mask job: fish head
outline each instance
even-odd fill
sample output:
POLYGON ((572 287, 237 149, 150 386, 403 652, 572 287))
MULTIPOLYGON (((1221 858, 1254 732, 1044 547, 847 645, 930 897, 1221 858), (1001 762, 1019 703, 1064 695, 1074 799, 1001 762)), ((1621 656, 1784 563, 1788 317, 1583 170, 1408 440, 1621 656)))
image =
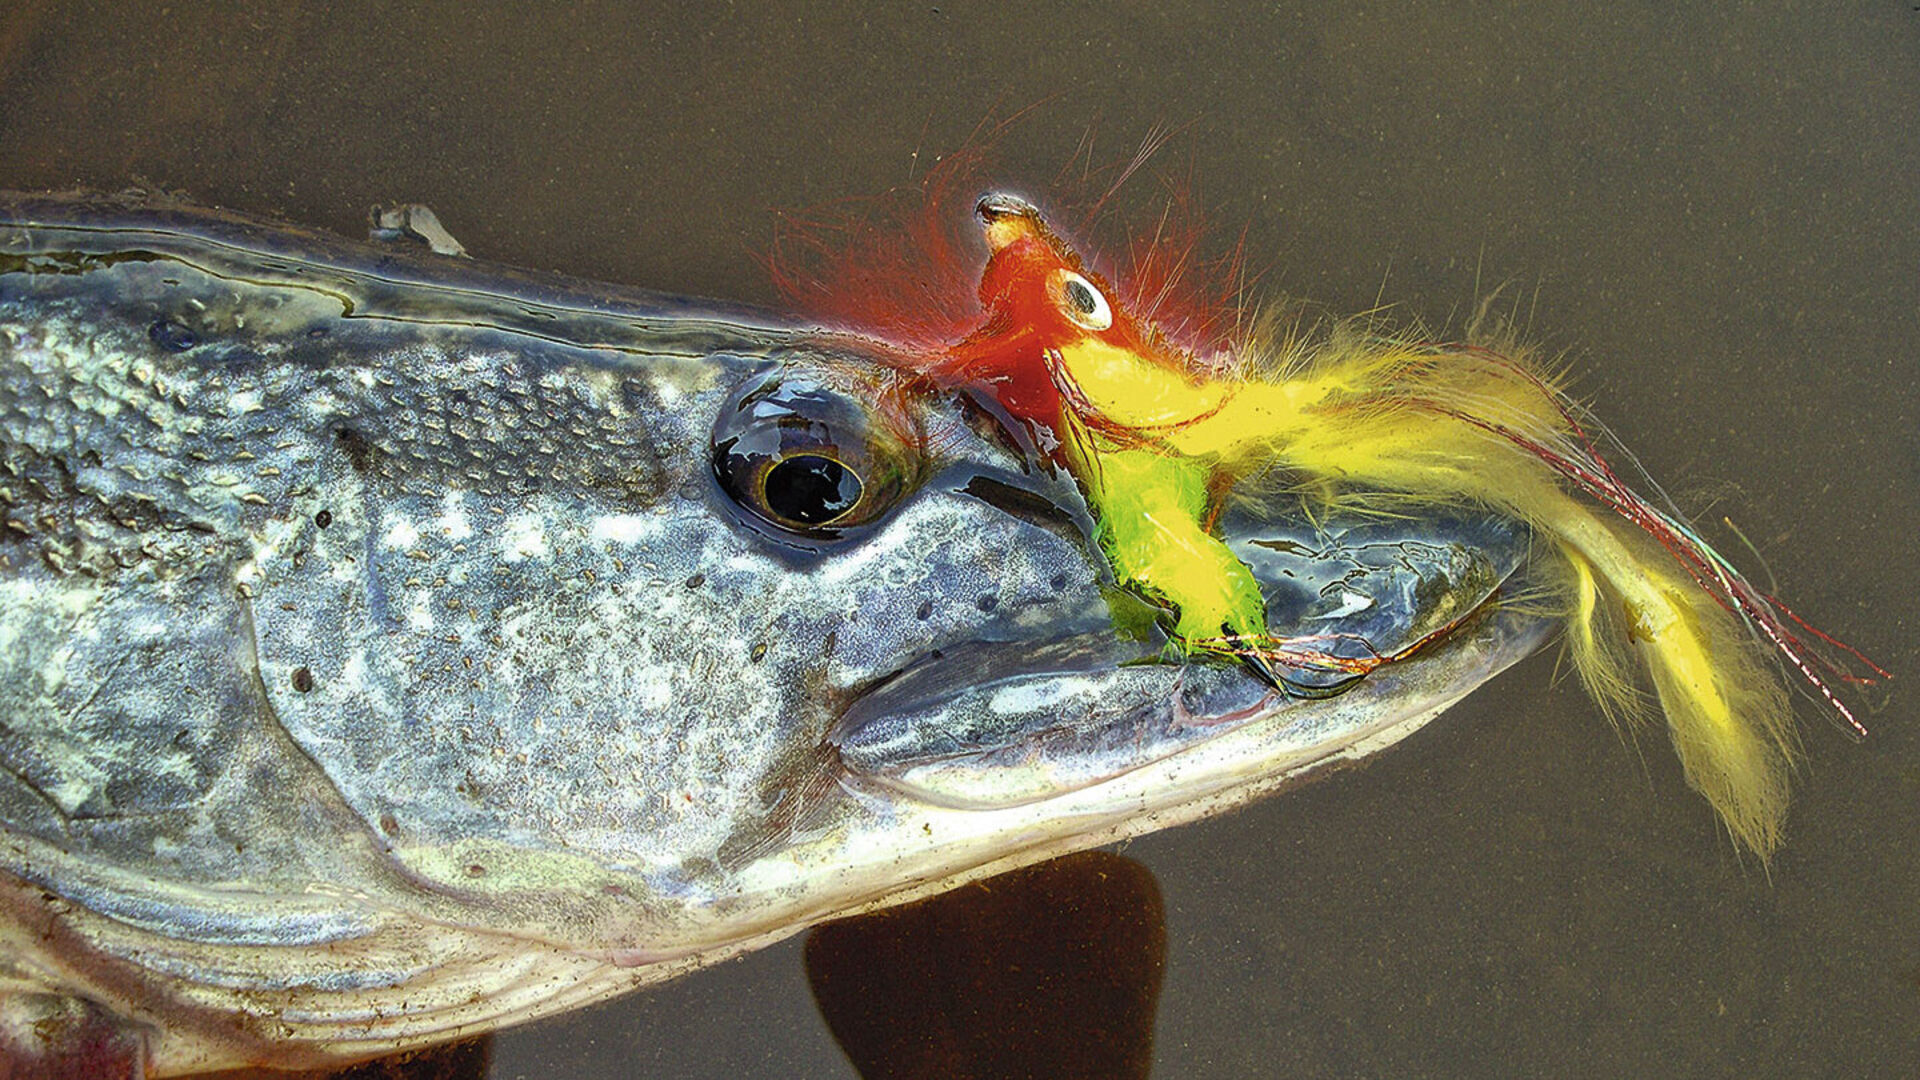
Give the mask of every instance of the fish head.
POLYGON ((1219 534, 1260 585, 1267 622, 1292 673, 1286 692, 1241 664, 1186 652, 1168 634, 1175 615, 1116 583, 1082 490, 975 394, 900 378, 898 357, 797 358, 745 375, 714 417, 712 513, 739 550, 703 553, 701 563, 755 568, 736 580, 707 571, 707 586, 745 590, 722 605, 788 629, 758 663, 767 665, 758 724, 783 736, 751 786, 733 780, 734 812, 667 875, 725 933, 768 932, 928 894, 998 871, 1210 815, 1390 746, 1538 645, 1550 624, 1526 604, 1534 571, 1524 526, 1470 511, 1411 521, 1288 512, 1282 500, 1238 503, 1221 514, 1219 534))
POLYGON ((1516 599, 1532 589, 1526 528, 1490 515, 1440 510, 1420 521, 1315 516, 1304 507, 1247 493, 1219 511, 1218 536, 1256 581, 1285 682, 1221 657, 1195 654, 1168 637, 1177 612, 1118 581, 1096 538, 1098 514, 1047 438, 1064 410, 1081 410, 1070 369, 1111 356, 1184 381, 1196 361, 1153 322, 1109 298, 1114 291, 1025 199, 996 192, 975 207, 990 253, 980 279, 981 324, 933 364, 893 356, 880 363, 926 374, 896 395, 861 394, 874 416, 924 412, 920 430, 955 433, 922 442, 953 455, 915 475, 938 477, 901 496, 897 521, 824 556, 826 566, 922 550, 918 590, 972 577, 971 549, 951 538, 1004 536, 1009 546, 985 557, 998 568, 964 620, 925 636, 899 619, 906 607, 928 612, 915 587, 871 594, 895 648, 883 662, 828 679, 838 691, 808 776, 784 776, 775 796, 787 805, 721 858, 738 893, 717 908, 812 892, 842 913, 940 889, 991 871, 1201 817, 1393 743, 1540 643, 1546 622, 1516 599), (982 521, 933 513, 955 495, 980 497, 1013 520, 982 521), (1052 552, 1032 570, 1022 560, 1052 552))

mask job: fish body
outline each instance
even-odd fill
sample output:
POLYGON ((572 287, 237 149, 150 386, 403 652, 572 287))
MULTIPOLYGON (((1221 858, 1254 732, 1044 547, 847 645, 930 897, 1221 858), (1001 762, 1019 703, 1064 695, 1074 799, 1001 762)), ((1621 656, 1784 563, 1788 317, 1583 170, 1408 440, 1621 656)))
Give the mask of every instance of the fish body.
POLYGON ((1228 514, 1217 534, 1264 589, 1266 627, 1406 655, 1329 697, 1289 696, 1231 663, 1179 654, 1152 612, 1132 619, 1074 479, 1023 450, 975 397, 914 386, 890 345, 740 308, 591 285, 144 200, 0 196, 0 1042, 52 1061, 104 1029, 158 1077, 246 1064, 317 1066, 472 1035, 670 978, 832 918, 933 893, 997 871, 1206 816, 1392 743, 1537 646, 1550 622, 1505 598, 1528 592, 1532 546, 1525 526, 1482 513, 1403 521, 1228 514))

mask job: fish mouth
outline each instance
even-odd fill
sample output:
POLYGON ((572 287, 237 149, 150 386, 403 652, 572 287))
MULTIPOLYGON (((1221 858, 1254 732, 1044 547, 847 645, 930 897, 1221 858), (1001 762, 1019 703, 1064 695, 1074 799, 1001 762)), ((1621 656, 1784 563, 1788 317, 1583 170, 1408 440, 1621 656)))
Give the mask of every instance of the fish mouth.
POLYGON ((1385 727, 1419 713, 1423 721, 1539 644, 1548 623, 1513 602, 1529 591, 1527 530, 1502 518, 1463 516, 1421 521, 1361 521, 1292 529, 1241 517, 1223 522, 1227 541, 1262 585, 1269 629, 1282 646, 1264 666, 1180 652, 1160 632, 1143 632, 1126 597, 1110 597, 1112 628, 1042 637, 965 641, 927 654, 850 701, 827 736, 849 781, 951 809, 990 810, 1039 802, 1104 783, 1251 725, 1270 724, 1292 760, 1349 748, 1385 727))

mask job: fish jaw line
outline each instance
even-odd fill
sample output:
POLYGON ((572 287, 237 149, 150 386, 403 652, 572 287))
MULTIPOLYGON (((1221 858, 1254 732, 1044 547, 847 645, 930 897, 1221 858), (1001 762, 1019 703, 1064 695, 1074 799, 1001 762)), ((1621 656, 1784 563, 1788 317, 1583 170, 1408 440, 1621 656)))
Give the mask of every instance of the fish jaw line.
POLYGON ((1328 700, 1360 686, 1371 710, 1385 716, 1400 707, 1383 699, 1382 685, 1404 686, 1407 662, 1459 638, 1473 640, 1500 625, 1502 599, 1524 585, 1525 540, 1510 527, 1462 519, 1411 532, 1394 525, 1329 526, 1310 538, 1317 551, 1246 520, 1228 531, 1277 635, 1272 669, 1243 665, 1226 656, 1182 655, 1166 636, 1168 613, 1145 604, 1132 613, 1121 590, 1107 592, 1108 617, 1005 629, 1009 640, 961 642, 926 652, 891 676, 854 693, 823 740, 850 787, 960 810, 983 811, 1057 800, 1179 755, 1230 730, 1277 719, 1294 750, 1369 727, 1375 720, 1328 700), (1321 714, 1343 718, 1338 731, 1315 729, 1321 714))
POLYGON ((1348 692, 1325 700, 1284 702, 1174 753, 1096 784, 1019 805, 980 810, 941 806, 851 778, 841 780, 855 808, 849 819, 815 839, 759 859, 734 874, 735 894, 716 899, 715 913, 749 934, 766 931, 774 921, 793 920, 796 927, 910 901, 1021 866, 1212 816, 1345 764, 1357 762, 1401 741, 1538 646, 1550 633, 1552 620, 1495 606, 1451 637, 1405 660, 1382 667, 1348 692))

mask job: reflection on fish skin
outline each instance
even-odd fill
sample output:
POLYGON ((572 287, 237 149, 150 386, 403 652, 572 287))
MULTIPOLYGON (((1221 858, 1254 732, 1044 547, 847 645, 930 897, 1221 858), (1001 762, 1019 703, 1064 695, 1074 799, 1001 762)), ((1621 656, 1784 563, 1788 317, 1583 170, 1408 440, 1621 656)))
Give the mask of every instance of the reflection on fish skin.
POLYGON ((863 1080, 997 1080, 1001 1078, 1146 1078, 1151 1066, 1153 1025, 1165 954, 1164 907, 1158 886, 1149 869, 1129 858, 1092 850, 1006 874, 925 901, 819 927, 808 938, 805 949, 808 978, 823 1017, 863 1080))
POLYGON ((486 1080, 491 1074, 492 1036, 485 1037, 426 1050, 399 1054, 334 1070, 287 1072, 256 1070, 226 1071, 203 1075, 199 1080, 486 1080))

